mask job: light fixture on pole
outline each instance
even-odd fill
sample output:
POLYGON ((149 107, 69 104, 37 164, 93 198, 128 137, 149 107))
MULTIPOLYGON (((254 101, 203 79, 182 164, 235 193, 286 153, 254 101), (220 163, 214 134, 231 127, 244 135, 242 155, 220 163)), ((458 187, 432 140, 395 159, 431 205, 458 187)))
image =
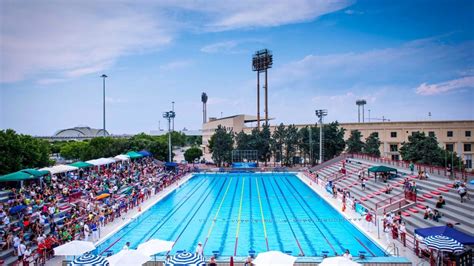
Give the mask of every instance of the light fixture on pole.
MULTIPOLYGON (((172 130, 174 133, 174 127, 175 129, 174 124, 174 117, 172 120, 172 130)), ((172 102, 172 110, 174 113, 174 106, 175 102, 173 100, 172 102)))
POLYGON ((314 111, 316 115, 319 119, 320 127, 320 138, 319 157, 319 163, 320 165, 323 161, 323 118, 325 115, 326 117, 328 113, 326 109, 322 109, 314 111))
POLYGON ((168 121, 168 145, 169 153, 168 151, 169 157, 169 162, 172 162, 172 151, 171 134, 171 122, 175 117, 175 112, 173 111, 163 112, 163 118, 167 119, 168 121))
POLYGON ((105 80, 108 76, 104 74, 103 74, 100 76, 103 80, 103 135, 105 138, 106 134, 106 117, 105 112, 106 114, 105 101, 105 80))
POLYGON ((268 119, 269 121, 268 112, 268 69, 272 67, 273 63, 273 56, 271 51, 267 49, 263 49, 258 51, 253 55, 252 60, 252 70, 257 72, 257 127, 260 128, 260 74, 261 72, 265 73, 264 95, 265 105, 264 114, 265 112, 265 125, 268 125, 268 119))

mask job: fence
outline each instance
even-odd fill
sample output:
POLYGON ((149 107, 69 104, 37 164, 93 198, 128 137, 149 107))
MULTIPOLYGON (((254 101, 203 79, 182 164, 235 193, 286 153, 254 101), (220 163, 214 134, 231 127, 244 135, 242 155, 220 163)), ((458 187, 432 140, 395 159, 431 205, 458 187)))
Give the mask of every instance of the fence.
MULTIPOLYGON (((415 164, 415 172, 422 171, 428 173, 435 174, 446 177, 451 178, 460 178, 465 179, 470 178, 474 178, 474 173, 468 172, 464 169, 460 171, 461 170, 453 170, 451 174, 447 171, 447 169, 443 167, 421 164, 415 164)), ((371 161, 377 163, 381 163, 403 168, 409 169, 410 162, 404 161, 399 161, 393 160, 386 158, 377 157, 369 155, 363 154, 349 154, 348 157, 357 159, 361 159, 371 161)))

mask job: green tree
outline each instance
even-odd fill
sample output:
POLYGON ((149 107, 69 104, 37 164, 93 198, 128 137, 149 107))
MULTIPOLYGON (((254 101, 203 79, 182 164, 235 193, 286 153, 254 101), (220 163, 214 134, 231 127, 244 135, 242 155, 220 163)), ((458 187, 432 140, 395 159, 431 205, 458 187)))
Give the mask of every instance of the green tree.
POLYGON ((191 147, 185 151, 184 156, 185 160, 189 162, 193 162, 196 160, 194 159, 199 159, 203 154, 201 149, 197 147, 191 147))
POLYGON ((17 134, 14 130, 10 129, 0 131, 0 173, 1 175, 13 172, 26 168, 32 168, 49 166, 52 162, 49 160, 50 148, 50 144, 46 141, 34 138, 28 135, 17 134))
POLYGON ((293 163, 293 157, 294 157, 298 147, 298 132, 297 128, 293 125, 290 125, 286 130, 285 143, 284 141, 285 153, 284 160, 286 165, 292 165, 293 163))
POLYGON ((347 146, 347 152, 352 153, 361 153, 363 148, 364 144, 361 139, 362 137, 362 135, 360 131, 356 130, 352 130, 350 136, 346 142, 347 146))
POLYGON ((362 150, 363 153, 366 154, 373 156, 380 157, 380 145, 381 143, 376 132, 374 132, 368 136, 366 140, 362 150))
MULTIPOLYGON (((344 135, 345 129, 341 127, 337 121, 329 123, 323 126, 323 130, 324 134, 323 139, 323 148, 324 150, 323 155, 325 161, 333 158, 340 155, 344 151, 345 147, 344 135)), ((318 140, 319 142, 319 137, 318 140)))
POLYGON ((262 130, 258 132, 258 136, 259 136, 257 143, 257 148, 259 156, 259 160, 264 162, 266 166, 271 157, 271 134, 270 129, 268 125, 263 125, 262 130))
POLYGON ((242 131, 237 134, 235 134, 235 139, 236 149, 239 150, 251 150, 255 148, 252 145, 252 135, 249 135, 242 131))
POLYGON ((440 166, 453 165, 454 169, 455 168, 462 164, 460 159, 457 154, 446 150, 441 148, 438 143, 436 136, 428 136, 423 132, 413 132, 411 136, 408 137, 408 142, 403 142, 400 151, 403 160, 407 161, 411 161, 416 163, 440 166))
POLYGON ((60 153, 62 157, 68 160, 77 160, 79 159, 84 160, 88 159, 86 156, 86 154, 89 143, 84 141, 73 141, 65 144, 60 148, 60 153))
POLYGON ((298 145, 300 153, 303 156, 305 163, 308 162, 312 165, 315 165, 317 159, 317 155, 319 150, 319 131, 318 127, 314 126, 305 126, 298 131, 298 145))
POLYGON ((272 152, 275 158, 275 161, 280 162, 284 161, 283 160, 283 147, 285 143, 286 133, 286 129, 283 123, 281 123, 275 130, 272 135, 272 138, 270 143, 272 152))
POLYGON ((233 149, 233 134, 231 130, 228 131, 224 126, 218 125, 218 126, 214 133, 211 137, 209 141, 209 148, 212 153, 212 157, 215 163, 220 166, 225 162, 230 162, 231 158, 231 153, 233 149))

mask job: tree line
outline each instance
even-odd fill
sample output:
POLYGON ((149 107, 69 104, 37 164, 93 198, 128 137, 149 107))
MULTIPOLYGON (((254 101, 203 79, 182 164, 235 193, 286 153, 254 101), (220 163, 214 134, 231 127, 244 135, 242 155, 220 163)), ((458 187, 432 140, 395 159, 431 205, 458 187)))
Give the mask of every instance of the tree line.
MULTIPOLYGON (((302 127, 298 129, 295 125, 288 125, 280 124, 271 132, 270 127, 264 125, 261 129, 255 128, 248 134, 242 131, 236 132, 219 125, 210 140, 208 145, 215 163, 220 166, 226 163, 231 163, 231 155, 233 150, 257 150, 258 161, 267 164, 271 158, 285 166, 291 166, 299 163, 314 165, 319 161, 320 129, 318 125, 302 127)), ((381 142, 377 132, 373 132, 363 141, 361 132, 353 129, 348 139, 344 142, 344 130, 337 121, 323 125, 323 157, 324 161, 328 160, 340 155, 344 151, 351 153, 361 153, 376 157, 381 157, 380 148, 381 142)), ((399 153, 404 161, 439 166, 451 165, 455 167, 462 166, 462 161, 456 153, 441 148, 435 136, 428 136, 423 132, 414 132, 407 141, 402 143, 399 153)))
MULTIPOLYGON (((283 165, 290 166, 297 163, 314 164, 319 160, 319 126, 317 125, 304 127, 299 129, 294 125, 289 125, 279 124, 272 133, 269 126, 264 125, 261 129, 255 128, 248 134, 243 131, 236 133, 229 129, 219 125, 214 134, 209 141, 209 148, 212 153, 212 157, 215 163, 220 166, 226 163, 231 163, 231 155, 233 150, 255 150, 257 153, 258 161, 267 164, 272 157, 283 165)), ((344 129, 340 127, 338 121, 323 125, 323 132, 324 136, 323 140, 324 160, 327 160, 341 154, 345 150, 344 133, 344 129)))
MULTIPOLYGON (((13 129, 0 130, 0 175, 11 173, 27 168, 39 168, 49 166, 55 163, 50 157, 53 154, 58 154, 66 160, 80 160, 84 161, 104 157, 110 157, 125 153, 129 151, 137 151, 146 150, 152 153, 155 158, 166 162, 168 158, 168 135, 152 136, 142 133, 134 136, 128 139, 119 139, 108 137, 99 137, 88 140, 78 141, 60 141, 50 142, 27 135, 16 133, 13 129)), ((201 144, 201 136, 187 136, 179 132, 171 132, 173 147, 189 146, 196 146, 201 144)))

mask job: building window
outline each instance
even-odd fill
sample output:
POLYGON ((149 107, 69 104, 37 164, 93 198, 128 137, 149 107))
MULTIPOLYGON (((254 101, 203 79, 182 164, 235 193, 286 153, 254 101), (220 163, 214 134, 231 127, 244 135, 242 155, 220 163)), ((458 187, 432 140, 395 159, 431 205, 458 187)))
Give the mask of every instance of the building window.
POLYGON ((375 135, 374 136, 378 138, 379 136, 378 132, 375 132, 371 133, 375 135))
POLYGON ((465 131, 465 137, 471 137, 471 131, 465 131))
POLYGON ((391 156, 392 160, 397 161, 399 161, 399 155, 397 154, 392 154, 391 156))
POLYGON ((398 145, 396 144, 391 144, 390 147, 390 151, 393 152, 397 152, 398 150, 398 145))
POLYGON ((466 159, 465 161, 465 165, 467 169, 471 169, 472 167, 472 160, 470 159, 466 159))
POLYGON ((390 133, 392 138, 396 138, 397 136, 397 132, 392 132, 390 133))
POLYGON ((433 131, 429 131, 428 134, 429 137, 435 137, 435 132, 433 131))
POLYGON ((447 151, 451 151, 451 153, 454 149, 454 144, 446 144, 446 149, 447 151))
POLYGON ((470 152, 471 150, 471 144, 464 144, 464 151, 466 152, 470 152))
POLYGON ((453 137, 453 131, 447 131, 447 137, 453 137))

